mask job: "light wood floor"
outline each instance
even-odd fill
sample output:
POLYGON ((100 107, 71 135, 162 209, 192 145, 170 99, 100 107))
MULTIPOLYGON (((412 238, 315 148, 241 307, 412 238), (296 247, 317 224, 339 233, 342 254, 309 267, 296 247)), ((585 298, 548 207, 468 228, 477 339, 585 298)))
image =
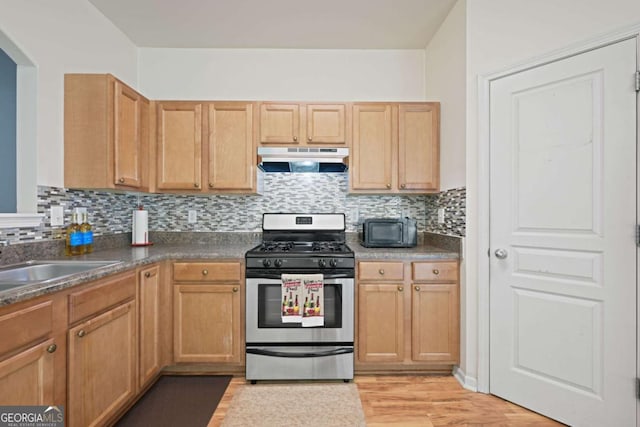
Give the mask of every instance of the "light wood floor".
MULTIPOLYGON (((479 426, 559 426, 563 425, 494 396, 467 391, 451 376, 356 376, 354 381, 358 387, 367 425, 371 427, 384 426, 479 426)), ((246 385, 245 378, 234 376, 210 422, 209 427, 220 426, 235 392, 246 385)))

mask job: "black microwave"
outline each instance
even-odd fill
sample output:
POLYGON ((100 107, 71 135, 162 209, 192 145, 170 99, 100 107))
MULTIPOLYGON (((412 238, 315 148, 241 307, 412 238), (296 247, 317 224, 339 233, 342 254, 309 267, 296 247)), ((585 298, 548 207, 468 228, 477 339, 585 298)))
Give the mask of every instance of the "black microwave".
POLYGON ((416 220, 408 218, 374 218, 372 219, 366 219, 363 224, 362 237, 362 245, 366 247, 413 247, 417 245, 417 227, 416 220))

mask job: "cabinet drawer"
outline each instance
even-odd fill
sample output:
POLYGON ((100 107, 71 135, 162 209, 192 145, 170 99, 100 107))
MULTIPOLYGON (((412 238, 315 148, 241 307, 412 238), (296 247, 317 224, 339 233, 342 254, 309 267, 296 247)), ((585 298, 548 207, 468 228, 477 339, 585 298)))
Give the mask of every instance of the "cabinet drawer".
POLYGON ((455 261, 445 261, 441 262, 412 262, 412 277, 414 281, 445 282, 458 282, 458 263, 455 261))
POLYGON ((69 295, 69 323, 71 324, 100 312, 120 302, 125 301, 134 297, 136 291, 135 286, 136 284, 135 271, 134 271, 105 280, 96 285, 69 295))
POLYGON ((177 262, 173 264, 173 279, 176 281, 190 281, 205 282, 216 281, 237 282, 241 280, 241 267, 239 262, 177 262))
POLYGON ((52 332, 53 312, 53 308, 52 301, 45 301, 38 304, 4 315, 0 317, 0 355, 22 347, 27 344, 46 337, 52 332))
POLYGON ((359 279, 363 281, 378 281, 382 282, 387 281, 402 281, 404 277, 403 268, 403 262, 359 262, 359 279))

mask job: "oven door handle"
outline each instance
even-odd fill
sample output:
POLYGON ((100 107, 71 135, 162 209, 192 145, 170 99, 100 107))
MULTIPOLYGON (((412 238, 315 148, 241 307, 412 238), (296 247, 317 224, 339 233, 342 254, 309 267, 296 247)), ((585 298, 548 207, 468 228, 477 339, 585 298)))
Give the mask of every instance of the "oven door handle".
POLYGON ((251 348, 247 348, 245 353, 260 355, 276 357, 301 358, 314 357, 323 357, 344 354, 354 353, 354 348, 342 348, 334 349, 329 351, 309 352, 305 352, 295 353, 275 351, 261 349, 251 348))

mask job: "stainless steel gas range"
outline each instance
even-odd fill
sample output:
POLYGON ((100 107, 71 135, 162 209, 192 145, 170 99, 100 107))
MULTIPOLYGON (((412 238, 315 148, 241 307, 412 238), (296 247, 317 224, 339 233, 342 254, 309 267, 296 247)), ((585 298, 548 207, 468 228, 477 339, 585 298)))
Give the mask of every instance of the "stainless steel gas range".
POLYGON ((246 253, 246 379, 254 382, 258 380, 310 379, 342 379, 347 381, 353 378, 354 355, 354 278, 355 264, 354 253, 345 243, 345 214, 296 214, 268 213, 263 215, 263 242, 246 253), (324 326, 304 327, 298 323, 283 323, 283 303, 281 295, 282 274, 314 274, 321 273, 324 278, 324 297, 321 303, 324 308, 324 326))

